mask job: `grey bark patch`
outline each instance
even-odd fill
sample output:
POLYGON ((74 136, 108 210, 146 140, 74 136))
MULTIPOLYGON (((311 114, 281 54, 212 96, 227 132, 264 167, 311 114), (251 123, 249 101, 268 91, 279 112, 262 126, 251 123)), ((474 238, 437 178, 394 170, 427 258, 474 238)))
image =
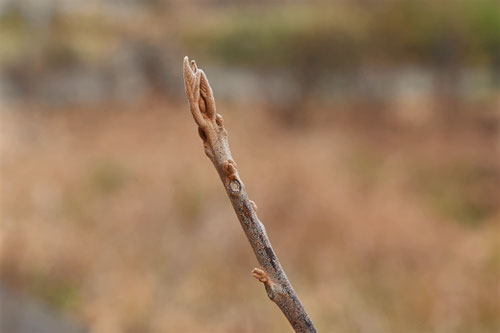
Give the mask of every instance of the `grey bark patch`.
POLYGON ((267 254, 274 269, 277 269, 276 260, 276 256, 274 254, 273 250, 268 246, 265 247, 266 254, 267 254))

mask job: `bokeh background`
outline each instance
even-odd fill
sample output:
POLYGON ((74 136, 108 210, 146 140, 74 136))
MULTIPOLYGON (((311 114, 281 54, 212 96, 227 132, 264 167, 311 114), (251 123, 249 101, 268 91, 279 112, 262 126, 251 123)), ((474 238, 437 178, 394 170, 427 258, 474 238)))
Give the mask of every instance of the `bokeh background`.
POLYGON ((220 113, 224 116, 235 160, 289 278, 321 332, 499 332, 500 324, 500 6, 498 0, 223 1, 125 0, 0 0, 1 230, 0 318, 3 332, 291 332, 286 320, 250 273, 257 263, 212 165, 205 155, 186 101, 182 77, 182 59, 186 54, 208 73, 220 113))

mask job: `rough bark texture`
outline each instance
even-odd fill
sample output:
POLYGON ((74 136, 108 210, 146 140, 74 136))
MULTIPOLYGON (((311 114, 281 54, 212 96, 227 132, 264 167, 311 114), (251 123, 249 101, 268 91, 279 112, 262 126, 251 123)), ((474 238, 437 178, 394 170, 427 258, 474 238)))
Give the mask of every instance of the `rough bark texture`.
POLYGON ((196 63, 184 57, 184 73, 185 87, 192 115, 198 126, 198 131, 203 143, 205 153, 215 166, 242 227, 252 247, 261 268, 255 268, 252 273, 254 277, 264 284, 268 296, 282 311, 296 332, 317 332, 315 327, 289 281, 271 245, 264 226, 256 214, 257 207, 254 202, 249 199, 242 181, 238 173, 237 166, 232 157, 229 146, 227 132, 224 127, 222 116, 216 113, 215 101, 212 90, 205 74, 202 70, 197 68, 196 63))

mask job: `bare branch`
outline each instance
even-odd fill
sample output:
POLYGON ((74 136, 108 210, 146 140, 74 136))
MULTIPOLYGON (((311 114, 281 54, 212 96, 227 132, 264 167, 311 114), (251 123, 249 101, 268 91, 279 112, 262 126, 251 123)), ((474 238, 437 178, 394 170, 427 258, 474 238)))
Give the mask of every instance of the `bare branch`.
POLYGON ((195 62, 184 57, 184 73, 185 87, 192 115, 198 126, 198 130, 203 142, 205 153, 213 163, 220 177, 237 216, 255 254, 261 268, 255 268, 252 272, 253 276, 264 284, 268 297, 278 305, 296 332, 317 332, 315 327, 289 281, 271 245, 264 226, 257 216, 256 212, 257 208, 256 204, 248 198, 245 187, 238 173, 237 166, 232 157, 228 141, 227 133, 224 128, 222 116, 216 113, 215 102, 212 91, 205 73, 197 67, 195 62))

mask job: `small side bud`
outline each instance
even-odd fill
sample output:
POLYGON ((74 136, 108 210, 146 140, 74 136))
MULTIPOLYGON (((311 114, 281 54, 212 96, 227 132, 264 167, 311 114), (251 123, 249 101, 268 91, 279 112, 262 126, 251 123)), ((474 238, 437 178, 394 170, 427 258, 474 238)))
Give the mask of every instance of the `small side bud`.
POLYGON ((236 170, 237 165, 236 164, 232 159, 227 159, 229 160, 224 161, 223 166, 223 171, 227 178, 230 179, 236 179, 236 174, 237 168, 236 170))
POLYGON ((223 127, 223 117, 219 114, 217 114, 216 117, 216 123, 219 127, 223 127))
POLYGON ((266 273, 266 272, 261 269, 257 268, 252 269, 252 273, 253 277, 263 283, 268 283, 269 281, 269 279, 266 273))

